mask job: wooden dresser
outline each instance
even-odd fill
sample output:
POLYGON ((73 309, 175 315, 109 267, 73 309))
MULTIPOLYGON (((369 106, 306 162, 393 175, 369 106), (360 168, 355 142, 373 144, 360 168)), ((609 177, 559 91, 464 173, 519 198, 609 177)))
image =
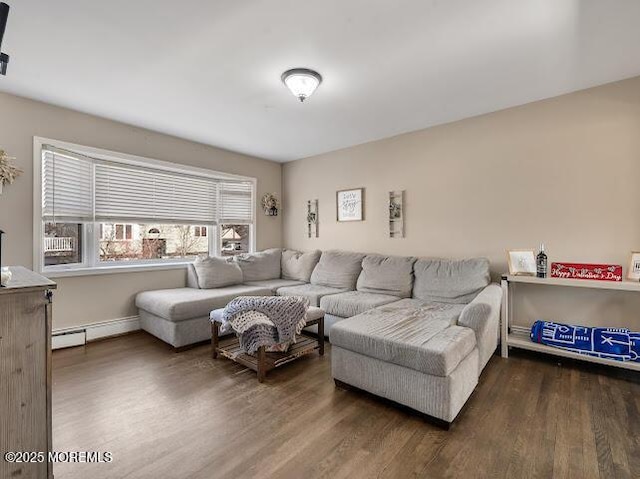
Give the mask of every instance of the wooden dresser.
POLYGON ((51 343, 52 321, 52 290, 56 288, 56 283, 23 267, 11 267, 12 278, 6 287, 0 287, 0 455, 0 478, 53 478, 51 465, 47 461, 47 454, 51 449, 51 343), (43 462, 21 463, 7 463, 4 456, 7 451, 18 452, 43 452, 43 462))

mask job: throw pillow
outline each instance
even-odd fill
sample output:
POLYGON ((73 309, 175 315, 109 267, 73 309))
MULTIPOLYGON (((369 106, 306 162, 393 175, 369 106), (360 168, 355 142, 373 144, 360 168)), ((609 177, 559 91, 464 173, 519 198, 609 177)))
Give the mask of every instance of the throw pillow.
POLYGON ((282 267, 282 278, 285 279, 309 282, 312 273, 320 258, 321 252, 317 250, 309 252, 303 252, 291 250, 284 250, 282 254, 281 269, 282 267))
POLYGON ((210 289, 239 284, 243 282, 243 274, 238 264, 234 262, 232 258, 202 257, 198 257, 195 262, 194 265, 198 280, 198 284, 201 289, 210 289))

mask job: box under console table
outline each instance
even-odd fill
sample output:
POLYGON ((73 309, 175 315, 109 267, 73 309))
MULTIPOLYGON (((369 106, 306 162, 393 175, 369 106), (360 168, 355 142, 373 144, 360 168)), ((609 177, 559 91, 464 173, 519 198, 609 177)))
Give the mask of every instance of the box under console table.
MULTIPOLYGON (((501 329, 501 354, 504 359, 508 357, 509 348, 517 348, 594 363, 602 364, 625 369, 640 371, 640 362, 620 361, 590 356, 549 346, 531 341, 529 334, 530 328, 514 324, 514 304, 515 286, 521 284, 536 285, 553 288, 563 287, 574 288, 587 288, 595 290, 603 290, 623 292, 640 292, 640 282, 624 281, 619 282, 575 279, 547 278, 541 278, 530 276, 503 275, 501 283, 503 292, 501 329)), ((560 317, 557 321, 562 322, 560 317)))

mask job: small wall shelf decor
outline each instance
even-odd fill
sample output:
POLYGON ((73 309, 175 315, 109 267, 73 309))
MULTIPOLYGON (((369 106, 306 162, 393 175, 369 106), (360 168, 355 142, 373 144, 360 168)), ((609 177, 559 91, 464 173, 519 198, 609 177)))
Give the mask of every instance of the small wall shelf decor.
POLYGON ((318 231, 318 199, 307 201, 307 229, 308 237, 310 238, 319 236, 318 231))
POLYGON ((274 193, 267 193, 262 197, 261 204, 264 211, 265 215, 270 216, 278 216, 278 211, 279 201, 274 193))
POLYGON ((9 156, 4 150, 0 149, 0 194, 2 194, 3 186, 7 184, 12 184, 15 180, 23 171, 19 169, 12 164, 12 160, 15 160, 15 158, 9 156))
POLYGON ((404 190, 400 191, 393 191, 389 192, 388 214, 389 222, 389 234, 390 238, 404 238, 404 190))

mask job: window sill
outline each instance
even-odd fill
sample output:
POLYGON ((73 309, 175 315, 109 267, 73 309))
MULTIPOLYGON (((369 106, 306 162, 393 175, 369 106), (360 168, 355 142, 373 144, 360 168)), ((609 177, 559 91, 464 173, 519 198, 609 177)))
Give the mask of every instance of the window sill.
POLYGON ((94 267, 74 268, 55 270, 44 270, 41 274, 48 278, 56 278, 82 276, 89 276, 109 274, 121 274, 151 271, 185 269, 190 262, 175 262, 177 263, 154 264, 118 265, 114 265, 94 267))

